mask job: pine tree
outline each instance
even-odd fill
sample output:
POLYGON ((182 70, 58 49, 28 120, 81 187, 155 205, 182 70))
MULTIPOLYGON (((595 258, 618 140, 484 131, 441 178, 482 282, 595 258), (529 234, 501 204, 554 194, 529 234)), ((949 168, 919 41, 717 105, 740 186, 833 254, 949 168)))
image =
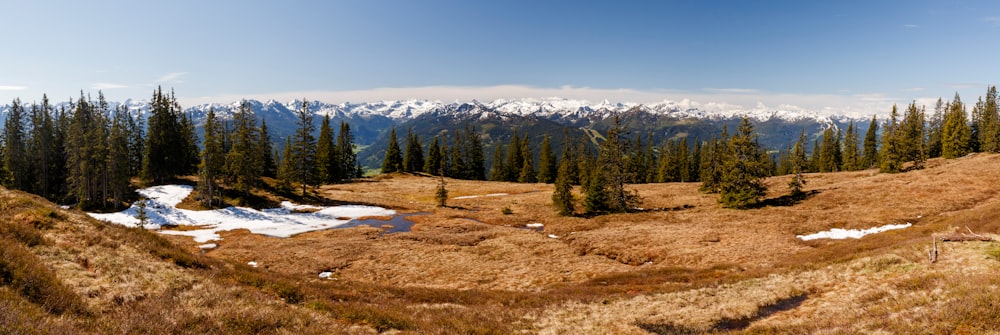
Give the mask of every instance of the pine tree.
POLYGON ((108 142, 108 153, 106 159, 107 172, 109 188, 111 192, 113 206, 117 209, 122 205, 125 196, 129 191, 130 168, 128 159, 129 151, 129 128, 127 124, 130 117, 126 108, 124 105, 119 105, 115 109, 109 133, 108 142))
POLYGON ((465 152, 467 164, 467 178, 473 180, 486 180, 485 159, 483 151, 483 145, 480 136, 477 132, 475 126, 470 126, 466 123, 466 143, 464 152, 465 152))
POLYGON ((869 123, 869 127, 866 133, 863 144, 863 154, 860 169, 870 169, 876 167, 880 160, 878 156, 879 151, 877 145, 878 139, 877 134, 879 126, 876 118, 874 115, 869 123))
POLYGON ((203 202, 205 207, 212 208, 215 204, 214 200, 218 191, 218 182, 223 173, 225 165, 225 154, 223 150, 222 135, 222 129, 217 120, 215 114, 214 109, 210 108, 205 120, 203 148, 200 154, 201 158, 201 162, 199 165, 199 179, 198 188, 201 193, 203 202))
POLYGON ((403 161, 403 172, 418 172, 422 170, 424 166, 424 158, 422 145, 417 134, 412 132, 412 128, 408 128, 407 133, 407 139, 403 161))
POLYGON ((515 182, 518 180, 520 171, 523 167, 524 158, 521 150, 523 149, 516 129, 514 129, 510 142, 507 147, 507 159, 504 165, 506 169, 504 181, 515 182))
POLYGON ((348 123, 342 121, 340 125, 340 131, 339 131, 336 145, 338 156, 337 160, 340 164, 338 182, 342 182, 350 179, 359 178, 363 175, 361 168, 358 162, 354 146, 354 139, 348 123))
POLYGON ((926 159, 925 130, 925 114, 922 108, 918 109, 915 102, 911 102, 898 129, 898 143, 900 147, 900 162, 912 161, 917 169, 922 168, 926 159))
POLYGON ((145 144, 141 174, 141 179, 146 183, 158 184, 163 183, 184 171, 188 162, 188 157, 185 151, 188 147, 181 124, 181 114, 176 103, 162 93, 162 88, 158 88, 154 93, 150 105, 150 116, 145 144))
MULTIPOLYGON (((259 138, 260 132, 256 125, 256 119, 246 100, 242 101, 238 110, 233 116, 233 128, 231 137, 231 146, 225 157, 224 169, 230 186, 241 194, 245 199, 251 195, 251 188, 259 185, 263 166, 262 154, 259 148, 259 138)), ((297 181, 302 182, 302 173, 299 169, 303 167, 299 152, 295 151, 297 146, 302 144, 293 142, 292 150, 293 174, 297 181)), ((305 164, 311 163, 309 159, 305 164)), ((311 168, 308 164, 304 166, 311 168)))
MULTIPOLYGON (((790 154, 789 159, 790 164, 789 171, 793 176, 788 186, 790 191, 790 196, 794 198, 801 198, 805 194, 802 189, 806 183, 803 173, 803 168, 806 163, 805 152, 805 146, 808 140, 803 129, 800 134, 799 139, 796 143, 790 154)), ((851 128, 849 125, 849 131, 851 128)))
POLYGON ((280 164, 277 172, 277 176, 279 180, 279 188, 282 190, 287 191, 291 190, 291 181, 294 177, 294 162, 292 158, 291 136, 285 138, 285 142, 281 156, 281 164, 280 164))
POLYGON ((838 171, 842 160, 841 156, 840 141, 839 142, 840 133, 838 129, 835 133, 833 126, 825 129, 822 136, 822 144, 820 148, 819 155, 818 172, 834 172, 838 171))
POLYGON ((4 145, 2 156, 3 169, 6 175, 3 179, 3 184, 5 187, 22 190, 27 190, 30 185, 29 180, 30 172, 27 159, 27 151, 25 140, 27 132, 25 128, 25 123, 27 116, 20 99, 14 99, 11 105, 5 121, 3 140, 4 145))
POLYGON ((899 126, 897 121, 898 117, 898 113, 896 105, 894 103, 889 119, 886 124, 882 135, 880 157, 880 172, 895 173, 900 172, 902 164, 902 148, 900 143, 901 137, 899 133, 899 126))
POLYGON ((620 120, 616 115, 613 127, 607 130, 605 141, 601 144, 595 168, 591 172, 591 180, 587 183, 584 202, 588 213, 611 212, 625 212, 633 210, 641 200, 634 191, 625 189, 625 182, 628 178, 625 168, 624 152, 628 152, 627 142, 624 138, 624 130, 621 125, 620 120))
POLYGON ((388 148, 386 151, 381 169, 383 174, 402 171, 403 160, 401 150, 398 144, 396 136, 395 127, 392 127, 390 131, 388 148))
POLYGON ((766 187, 763 183, 763 179, 767 176, 767 166, 761 162, 761 150, 753 127, 748 118, 744 117, 736 132, 730 140, 728 145, 730 153, 723 162, 723 173, 721 183, 720 202, 724 207, 742 209, 753 207, 760 203, 760 198, 766 194, 766 187))
POLYGON ((690 181, 697 182, 701 182, 700 174, 701 168, 701 160, 702 144, 700 140, 697 140, 694 146, 694 150, 691 156, 689 166, 689 171, 690 181))
POLYGON ((942 131, 942 156, 948 159, 962 157, 970 152, 971 130, 968 124, 964 105, 961 101, 957 92, 954 99, 949 105, 942 131))
POLYGON ((329 113, 323 119, 320 127, 320 131, 316 151, 316 164, 317 180, 322 183, 326 184, 335 182, 338 176, 338 172, 339 164, 336 160, 338 155, 336 151, 337 149, 334 142, 333 135, 333 131, 330 122, 329 113))
POLYGON ((300 184, 302 197, 306 195, 308 186, 315 182, 316 173, 315 169, 316 145, 316 141, 313 135, 315 127, 313 123, 313 117, 308 111, 308 100, 303 99, 300 107, 296 114, 297 118, 296 123, 297 128, 292 143, 292 155, 294 162, 295 181, 300 184))
MULTIPOLYGON (((274 149, 266 122, 267 121, 262 119, 260 129, 260 150, 262 159, 263 169, 261 173, 261 177, 276 177, 277 165, 275 161, 274 149)), ((221 145, 221 138, 220 143, 221 145)))
POLYGON ((44 94, 40 105, 33 105, 31 113, 31 126, 29 131, 27 160, 31 170, 37 175, 33 178, 34 184, 31 188, 31 192, 52 200, 57 199, 62 191, 60 186, 63 182, 65 166, 63 149, 61 142, 57 142, 58 130, 53 119, 54 111, 47 98, 44 94))
POLYGON ((858 169, 860 158, 858 151, 858 135, 857 130, 854 125, 853 119, 849 124, 845 134, 844 145, 843 158, 841 170, 846 171, 853 171, 858 169))
POLYGON ((525 183, 534 183, 536 180, 536 172, 534 166, 533 151, 530 145, 530 141, 526 133, 521 143, 522 147, 521 151, 523 155, 523 162, 519 171, 518 182, 525 183))
POLYGON ((435 198, 438 207, 446 207, 447 203, 448 193, 446 188, 446 184, 443 176, 439 176, 439 184, 437 189, 435 193, 435 198))
POLYGON ((538 182, 543 183, 553 183, 557 173, 558 165, 553 150, 552 151, 550 136, 545 134, 542 141, 539 162, 539 169, 537 179, 538 182))
POLYGON ((986 96, 981 108, 981 119, 980 124, 982 135, 980 140, 981 144, 981 150, 985 152, 1000 152, 1000 111, 998 111, 998 96, 996 86, 990 86, 987 90, 986 96))
POLYGON ((436 175, 442 175, 441 170, 442 169, 441 162, 442 158, 438 135, 434 137, 428 149, 428 157, 425 163, 424 168, 424 172, 429 174, 436 175))
POLYGON ((936 101, 934 112, 929 121, 928 124, 927 148, 928 158, 940 157, 942 148, 942 133, 944 121, 944 117, 946 108, 942 99, 940 98, 936 101))
MULTIPOLYGON (((185 114, 181 113, 180 127, 181 131, 180 149, 183 160, 177 173, 185 175, 195 173, 200 160, 199 155, 199 150, 198 137, 195 130, 195 126, 185 114)), ((179 105, 176 107, 178 111, 182 111, 179 105)))
POLYGON ((726 127, 724 125, 720 139, 713 138, 710 145, 710 150, 706 151, 706 156, 702 161, 702 166, 700 175, 702 180, 702 184, 699 191, 706 193, 719 193, 721 190, 724 168, 724 162, 728 160, 730 155, 729 144, 729 140, 726 127))
POLYGON ((552 200, 558 214, 564 216, 569 216, 574 214, 574 201, 572 193, 571 176, 574 172, 572 171, 575 164, 571 158, 566 155, 566 147, 564 147, 564 152, 563 159, 559 161, 559 166, 556 174, 555 189, 552 195, 552 200))
POLYGON ((491 169, 490 176, 490 180, 495 181, 504 181, 505 177, 506 169, 503 159, 504 155, 503 145, 498 143, 494 148, 494 152, 491 169))

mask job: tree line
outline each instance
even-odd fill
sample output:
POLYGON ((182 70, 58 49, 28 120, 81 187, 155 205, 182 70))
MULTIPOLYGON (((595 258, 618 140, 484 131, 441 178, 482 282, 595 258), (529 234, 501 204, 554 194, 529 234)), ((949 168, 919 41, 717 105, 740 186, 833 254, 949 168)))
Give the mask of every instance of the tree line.
POLYGON ((112 107, 100 91, 96 100, 81 93, 79 98, 55 108, 45 94, 39 103, 25 104, 14 98, 5 120, 0 151, 0 181, 5 187, 30 192, 61 203, 71 203, 80 208, 122 208, 137 185, 153 185, 174 181, 177 176, 198 174, 198 197, 208 208, 221 203, 222 190, 228 187, 242 197, 250 195, 251 189, 263 186, 262 177, 277 178, 282 185, 290 189, 293 182, 305 187, 346 181, 361 176, 349 124, 342 123, 335 139, 328 115, 323 121, 318 142, 312 139, 312 117, 305 102, 299 112, 299 132, 287 138, 284 151, 274 150, 264 119, 259 121, 244 101, 230 120, 219 120, 213 109, 209 111, 204 126, 203 141, 198 138, 192 118, 184 113, 173 92, 166 93, 158 87, 153 93, 148 118, 130 113, 124 105, 112 107))

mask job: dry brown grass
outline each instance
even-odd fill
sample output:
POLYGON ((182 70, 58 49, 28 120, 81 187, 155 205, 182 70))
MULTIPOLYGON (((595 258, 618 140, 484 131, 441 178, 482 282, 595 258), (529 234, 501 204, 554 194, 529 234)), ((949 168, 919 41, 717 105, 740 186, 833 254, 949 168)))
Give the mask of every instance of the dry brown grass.
MULTIPOLYGON (((378 205, 406 213, 429 212, 409 217, 414 223, 411 233, 385 234, 377 227, 326 230, 280 239, 236 231, 222 233, 220 247, 202 256, 190 237, 166 236, 95 222, 79 212, 58 209, 36 197, 4 190, 0 196, 0 233, 26 253, 27 262, 47 271, 80 300, 80 312, 58 315, 10 285, 0 285, 0 308, 1 327, 21 332, 109 333, 370 333, 386 331, 445 334, 566 333, 620 334, 725 332, 740 333, 997 333, 995 300, 1000 299, 998 244, 989 242, 943 242, 938 263, 926 261, 931 236, 969 230, 995 237, 1000 233, 1000 199, 989 181, 1000 177, 1000 155, 977 155, 954 160, 931 160, 926 169, 891 176, 870 171, 808 175, 807 191, 814 195, 793 206, 771 206, 745 211, 720 209, 714 195, 699 194, 695 183, 635 185, 644 200, 642 207, 671 210, 589 217, 557 217, 550 205, 551 185, 448 180, 449 197, 478 196, 448 201, 448 208, 435 208, 437 179, 400 173, 348 184, 322 186, 317 192, 324 198, 304 199, 320 203, 354 203, 378 205), (834 228, 863 228, 903 222, 914 222, 913 227, 854 240, 802 242, 794 236, 834 228), (543 233, 521 228, 530 223, 544 223, 543 233), (319 279, 318 273, 332 271, 334 279, 319 279), (251 260, 261 265, 257 269, 244 265, 251 260)), ((787 177, 769 178, 770 198, 783 196, 787 177)), ((258 194, 267 203, 286 199, 272 194, 258 194)))

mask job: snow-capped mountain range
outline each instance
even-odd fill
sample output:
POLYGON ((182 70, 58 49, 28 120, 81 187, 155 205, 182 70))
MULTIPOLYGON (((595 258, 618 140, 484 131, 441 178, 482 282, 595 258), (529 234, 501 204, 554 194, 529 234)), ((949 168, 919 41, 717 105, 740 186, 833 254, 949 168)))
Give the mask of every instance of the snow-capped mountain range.
MULTIPOLYGON (((307 102, 310 113, 321 116, 329 115, 342 118, 356 116, 364 118, 374 116, 389 118, 397 122, 404 122, 427 113, 436 112, 454 113, 492 111, 497 113, 548 118, 606 118, 615 114, 638 110, 654 115, 681 118, 692 118, 716 120, 736 118, 746 116, 755 121, 764 121, 775 119, 793 122, 810 120, 826 124, 851 119, 847 116, 827 116, 800 110, 782 110, 759 104, 751 108, 720 104, 699 104, 688 100, 676 101, 668 100, 650 104, 611 102, 605 100, 597 103, 581 100, 551 98, 547 99, 500 99, 489 102, 473 101, 448 103, 428 100, 405 100, 353 103, 348 102, 336 104, 313 101, 307 102)), ((301 107, 302 101, 296 100, 287 102, 246 100, 250 110, 264 118, 279 117, 293 113, 301 107)), ((221 117, 226 118, 238 109, 241 101, 236 102, 203 104, 189 107, 184 110, 198 119, 212 109, 221 117)), ((122 103, 111 103, 110 106, 124 105, 135 115, 145 115, 149 110, 149 101, 129 99, 122 103)), ((0 114, 7 115, 10 104, 0 107, 0 114)), ((65 107, 70 103, 55 103, 56 108, 65 107)))

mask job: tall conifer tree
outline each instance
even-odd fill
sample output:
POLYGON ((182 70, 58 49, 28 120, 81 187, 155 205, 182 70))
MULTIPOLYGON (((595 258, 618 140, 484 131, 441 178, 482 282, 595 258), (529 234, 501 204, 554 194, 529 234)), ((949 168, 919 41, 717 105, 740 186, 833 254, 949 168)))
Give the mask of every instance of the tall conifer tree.
POLYGON ((388 148, 386 151, 382 166, 382 173, 390 173, 402 171, 403 160, 401 150, 398 144, 395 129, 393 126, 390 131, 388 148))

